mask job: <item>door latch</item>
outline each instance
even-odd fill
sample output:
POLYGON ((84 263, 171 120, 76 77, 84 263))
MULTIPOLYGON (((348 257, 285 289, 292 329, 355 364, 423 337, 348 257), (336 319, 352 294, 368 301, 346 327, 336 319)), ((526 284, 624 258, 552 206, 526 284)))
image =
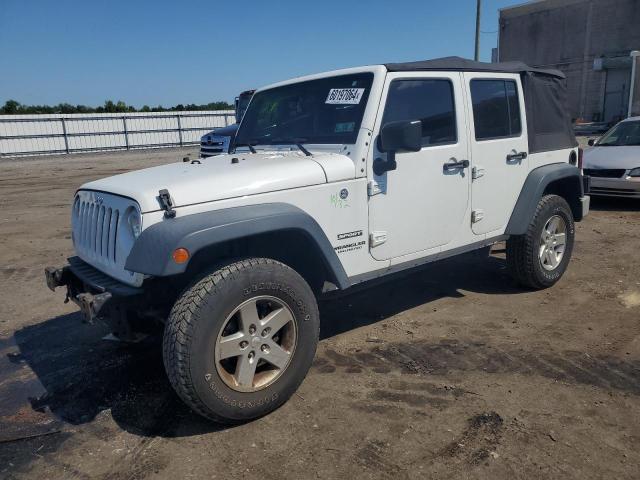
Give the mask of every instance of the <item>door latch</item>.
POLYGON ((479 166, 474 166, 472 169, 472 179, 477 179, 485 175, 485 169, 479 166))

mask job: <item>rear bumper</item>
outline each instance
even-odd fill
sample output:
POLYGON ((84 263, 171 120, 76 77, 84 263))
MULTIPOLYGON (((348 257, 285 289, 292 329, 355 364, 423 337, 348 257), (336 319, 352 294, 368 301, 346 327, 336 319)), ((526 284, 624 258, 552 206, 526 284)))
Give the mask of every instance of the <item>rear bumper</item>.
POLYGON ((67 287, 67 300, 71 300, 79 306, 85 321, 91 324, 95 319, 109 316, 117 309, 139 301, 143 293, 143 289, 128 286, 102 273, 77 257, 70 257, 69 264, 60 268, 50 267, 45 268, 45 277, 47 285, 52 291, 59 287, 67 287))
POLYGON ((640 198, 640 181, 633 181, 622 178, 607 178, 591 177, 591 195, 623 197, 640 198))

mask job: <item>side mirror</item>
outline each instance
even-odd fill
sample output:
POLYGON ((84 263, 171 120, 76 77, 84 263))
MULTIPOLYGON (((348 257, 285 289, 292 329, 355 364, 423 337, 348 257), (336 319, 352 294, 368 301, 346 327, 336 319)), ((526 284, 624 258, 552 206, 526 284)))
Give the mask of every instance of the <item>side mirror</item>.
POLYGON ((590 146, 594 146, 596 141, 596 140, 592 138, 588 140, 588 145, 590 146))
POLYGON ((392 122, 383 126, 380 133, 378 149, 382 152, 394 153, 397 152, 416 152, 421 150, 422 146, 422 123, 419 119, 412 121, 402 121, 392 122))

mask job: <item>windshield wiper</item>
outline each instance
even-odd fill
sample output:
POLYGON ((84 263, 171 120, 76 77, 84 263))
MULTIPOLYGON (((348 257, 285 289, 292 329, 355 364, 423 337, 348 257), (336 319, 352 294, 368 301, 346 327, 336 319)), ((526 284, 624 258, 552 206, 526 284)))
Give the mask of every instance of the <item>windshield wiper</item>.
POLYGON ((294 145, 298 147, 306 156, 312 156, 311 152, 303 146, 302 142, 306 142, 308 140, 305 138, 301 138, 285 139, 277 138, 279 139, 274 139, 270 141, 270 145, 294 145))
POLYGON ((250 142, 246 142, 248 143, 241 143, 235 144, 234 149, 234 154, 238 147, 248 147, 250 151, 252 154, 256 154, 257 153, 252 143, 250 142))

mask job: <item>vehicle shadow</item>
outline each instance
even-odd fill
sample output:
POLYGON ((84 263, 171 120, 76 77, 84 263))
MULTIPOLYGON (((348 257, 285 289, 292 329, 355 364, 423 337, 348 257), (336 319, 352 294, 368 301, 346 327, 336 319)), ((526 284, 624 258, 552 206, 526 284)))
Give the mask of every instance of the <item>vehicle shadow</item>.
POLYGON ((596 211, 614 211, 631 212, 640 211, 640 199, 630 198, 609 197, 591 196, 590 203, 590 209, 596 211))
MULTIPOLYGON (((109 332, 105 326, 82 324, 79 314, 74 313, 53 318, 17 331, 13 339, 18 350, 11 362, 24 362, 44 388, 45 393, 29 400, 33 411, 49 411, 67 425, 80 425, 93 422, 102 411, 109 410, 118 427, 140 436, 182 437, 216 431, 226 428, 207 421, 190 411, 174 392, 164 372, 160 341, 156 338, 134 345, 102 339, 109 332)), ((328 295, 320 300, 322 323, 321 338, 328 338, 349 330, 380 321, 410 308, 445 297, 461 297, 467 291, 495 294, 517 294, 525 291, 515 287, 506 272, 504 260, 496 257, 482 258, 474 253, 432 264, 404 275, 395 275, 365 289, 358 287, 348 294, 328 295)))

